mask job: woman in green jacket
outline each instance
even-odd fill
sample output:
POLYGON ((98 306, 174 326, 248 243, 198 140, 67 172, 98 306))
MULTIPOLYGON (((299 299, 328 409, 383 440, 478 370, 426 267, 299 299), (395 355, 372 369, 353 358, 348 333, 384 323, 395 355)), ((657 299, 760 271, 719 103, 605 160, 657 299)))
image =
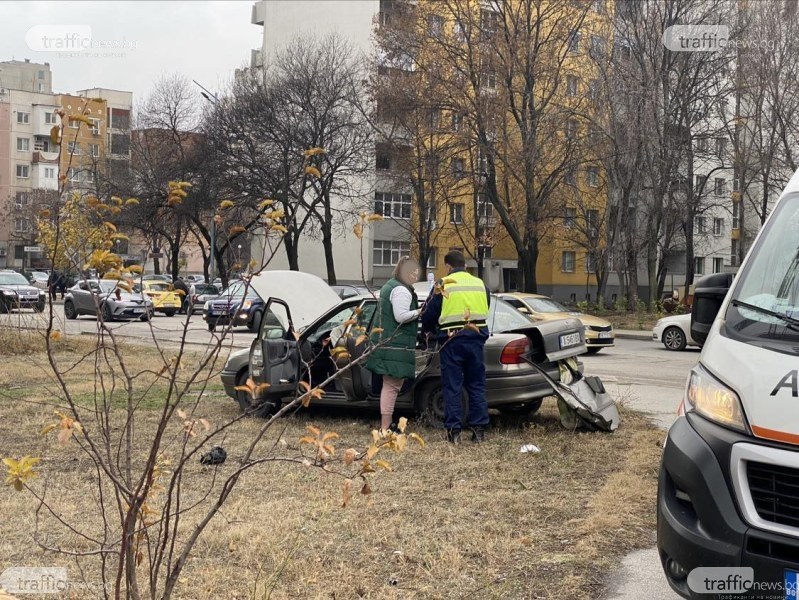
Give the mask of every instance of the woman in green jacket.
POLYGON ((367 368, 374 373, 382 376, 382 387, 380 399, 381 421, 381 431, 387 430, 393 426, 393 415, 396 399, 405 379, 413 379, 415 375, 415 350, 417 335, 417 320, 420 314, 417 297, 412 285, 417 281, 419 272, 417 262, 404 256, 396 265, 392 278, 381 288, 375 328, 383 330, 373 336, 372 342, 377 346, 370 355, 367 361, 367 368))

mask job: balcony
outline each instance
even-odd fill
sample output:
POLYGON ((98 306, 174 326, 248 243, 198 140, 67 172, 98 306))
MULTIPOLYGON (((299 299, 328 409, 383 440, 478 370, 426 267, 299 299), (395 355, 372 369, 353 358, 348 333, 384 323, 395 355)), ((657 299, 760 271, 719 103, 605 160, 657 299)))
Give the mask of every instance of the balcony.
POLYGON ((59 108, 54 105, 50 106, 46 105, 34 105, 32 117, 33 133, 36 136, 49 136, 51 130, 56 124, 55 112, 59 108), (49 118, 50 122, 47 122, 49 118))
POLYGON ((42 163, 57 164, 59 157, 59 152, 49 152, 41 150, 38 150, 33 153, 33 157, 32 162, 34 164, 42 163))
POLYGON ((263 26, 265 22, 266 12, 266 1, 258 1, 252 6, 251 23, 254 25, 259 25, 263 26))

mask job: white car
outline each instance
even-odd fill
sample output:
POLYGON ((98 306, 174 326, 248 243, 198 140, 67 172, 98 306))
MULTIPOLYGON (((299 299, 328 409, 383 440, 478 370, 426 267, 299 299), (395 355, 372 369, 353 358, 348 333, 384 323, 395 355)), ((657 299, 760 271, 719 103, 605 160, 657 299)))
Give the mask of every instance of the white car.
POLYGON ((659 319, 653 329, 652 337, 654 341, 662 342, 667 349, 673 351, 679 351, 683 350, 688 346, 700 346, 692 338, 690 333, 691 319, 691 313, 687 314, 675 315, 659 319))

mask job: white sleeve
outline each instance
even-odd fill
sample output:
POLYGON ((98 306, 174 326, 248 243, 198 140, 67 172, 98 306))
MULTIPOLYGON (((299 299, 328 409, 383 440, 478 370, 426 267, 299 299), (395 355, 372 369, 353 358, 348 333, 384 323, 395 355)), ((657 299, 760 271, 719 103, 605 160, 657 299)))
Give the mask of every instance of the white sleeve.
POLYGON ((400 324, 407 323, 415 319, 419 316, 419 310, 410 310, 412 299, 411 292, 405 287, 400 285, 393 289, 390 296, 390 301, 392 305, 394 318, 400 324))

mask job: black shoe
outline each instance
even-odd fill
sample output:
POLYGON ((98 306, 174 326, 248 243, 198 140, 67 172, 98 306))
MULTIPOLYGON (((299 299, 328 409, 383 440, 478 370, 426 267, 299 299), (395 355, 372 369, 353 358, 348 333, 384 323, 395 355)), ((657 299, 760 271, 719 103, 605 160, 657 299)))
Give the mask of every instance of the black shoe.
POLYGON ((388 431, 389 431, 397 435, 398 435, 402 433, 399 429, 397 423, 393 422, 388 426, 388 431))
POLYGON ((448 429, 446 437, 448 442, 456 445, 460 444, 461 439, 460 438, 461 430, 457 429, 448 429))
POLYGON ((485 441, 485 431, 486 431, 484 426, 475 426, 471 428, 472 430, 472 441, 476 443, 481 443, 485 441))

